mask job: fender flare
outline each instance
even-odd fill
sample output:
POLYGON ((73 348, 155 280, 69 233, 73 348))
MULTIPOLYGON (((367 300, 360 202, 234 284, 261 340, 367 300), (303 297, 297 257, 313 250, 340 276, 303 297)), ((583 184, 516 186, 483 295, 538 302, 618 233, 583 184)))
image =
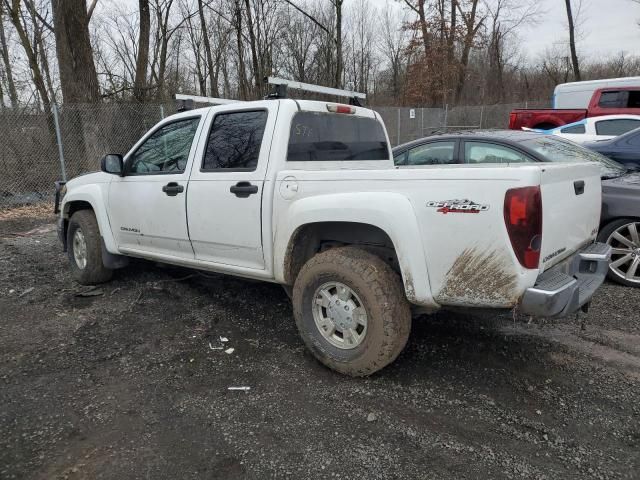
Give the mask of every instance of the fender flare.
POLYGON ((303 198, 292 203, 281 213, 278 225, 274 232, 274 275, 277 282, 285 283, 285 262, 289 244, 298 230, 306 225, 324 222, 344 222, 368 224, 380 229, 388 235, 394 246, 400 267, 406 296, 410 302, 421 306, 439 308, 432 296, 422 237, 412 204, 406 197, 400 194, 385 192, 364 192, 362 193, 338 193, 303 198))
POLYGON ((96 217, 101 236, 103 240, 105 248, 109 253, 118 254, 118 249, 110 224, 106 209, 107 201, 105 197, 105 193, 101 187, 102 184, 87 184, 75 187, 65 195, 61 209, 62 213, 62 217, 68 219, 69 206, 72 202, 79 201, 86 202, 90 204, 96 217))

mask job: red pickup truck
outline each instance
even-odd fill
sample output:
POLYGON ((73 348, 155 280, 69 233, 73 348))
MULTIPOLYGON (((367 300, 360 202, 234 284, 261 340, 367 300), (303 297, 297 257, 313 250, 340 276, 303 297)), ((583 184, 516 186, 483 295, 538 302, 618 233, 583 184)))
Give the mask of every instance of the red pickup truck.
POLYGON ((542 129, 549 129, 578 121, 588 117, 617 114, 640 114, 640 81, 636 87, 613 87, 590 89, 586 87, 579 91, 562 91, 561 87, 596 82, 575 82, 571 84, 558 85, 554 93, 554 107, 562 105, 577 105, 584 102, 586 108, 521 109, 515 109, 510 114, 509 129, 519 130, 523 127, 542 129), (586 103, 590 93, 590 101, 586 103))

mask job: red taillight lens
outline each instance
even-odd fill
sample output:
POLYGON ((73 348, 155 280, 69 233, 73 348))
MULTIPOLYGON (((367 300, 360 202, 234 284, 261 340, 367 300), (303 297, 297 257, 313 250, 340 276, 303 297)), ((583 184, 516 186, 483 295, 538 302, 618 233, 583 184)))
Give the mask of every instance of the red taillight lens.
POLYGON ((355 107, 349 105, 331 104, 327 104, 326 106, 328 111, 332 113, 353 114, 357 111, 356 110, 355 107))
POLYGON ((539 264, 542 233, 542 207, 541 194, 539 186, 526 187, 511 189, 506 192, 504 208, 504 217, 507 230, 514 252, 522 266, 529 269, 537 269, 539 264))
POLYGON ((517 117, 515 113, 510 113, 509 120, 509 129, 515 129, 516 119, 517 117))

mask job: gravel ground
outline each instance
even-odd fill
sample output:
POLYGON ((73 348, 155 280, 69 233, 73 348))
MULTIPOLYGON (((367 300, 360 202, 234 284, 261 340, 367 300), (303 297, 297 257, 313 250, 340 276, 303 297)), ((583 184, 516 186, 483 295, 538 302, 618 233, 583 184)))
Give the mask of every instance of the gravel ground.
POLYGON ((343 378, 321 366, 305 350, 296 332, 289 301, 280 287, 141 262, 117 273, 113 281, 93 291, 73 283, 53 231, 52 218, 0 220, 0 479, 27 478, 169 478, 365 478, 369 479, 554 478, 640 478, 640 294, 631 289, 607 283, 598 293, 583 330, 577 320, 528 324, 507 319, 483 319, 448 313, 416 319, 408 346, 394 364, 368 379, 343 378), (227 389, 249 385, 248 392, 227 389))

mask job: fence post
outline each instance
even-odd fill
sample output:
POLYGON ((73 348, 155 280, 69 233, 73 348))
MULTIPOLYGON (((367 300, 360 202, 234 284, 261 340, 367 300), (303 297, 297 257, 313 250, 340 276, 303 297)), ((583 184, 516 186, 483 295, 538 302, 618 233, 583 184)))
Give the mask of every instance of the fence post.
POLYGON ((400 107, 398 107, 397 124, 397 144, 395 145, 400 145, 400 128, 401 116, 400 107))
POLYGON ((163 120, 165 118, 163 105, 161 103, 160 108, 161 120, 163 120))
POLYGON ((445 107, 444 124, 444 129, 445 133, 447 131, 448 113, 448 104, 446 104, 445 107))
POLYGON ((56 138, 58 147, 59 155, 60 166, 61 168, 62 180, 66 182, 67 178, 64 158, 63 147, 61 133, 58 111, 58 107, 55 103, 53 106, 54 121, 56 134, 56 138))
POLYGON ((421 125, 420 138, 424 137, 424 108, 425 107, 421 108, 421 125))
POLYGON ((480 117, 479 128, 482 129, 483 115, 484 109, 484 105, 482 105, 481 108, 480 117))

